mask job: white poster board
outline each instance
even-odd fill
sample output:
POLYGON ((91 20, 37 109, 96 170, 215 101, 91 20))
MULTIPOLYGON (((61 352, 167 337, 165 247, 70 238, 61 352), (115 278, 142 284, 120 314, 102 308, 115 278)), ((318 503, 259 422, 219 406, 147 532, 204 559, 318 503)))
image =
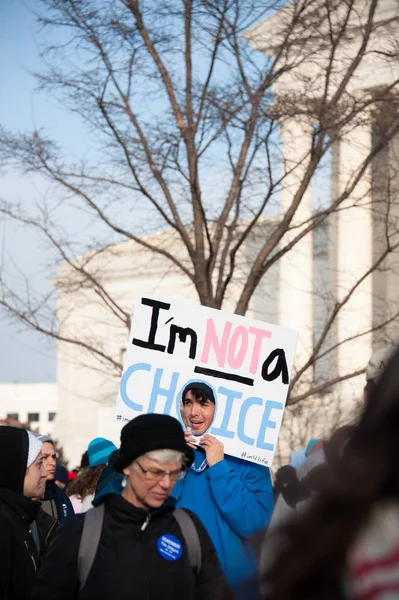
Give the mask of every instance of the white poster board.
POLYGON ((140 294, 136 301, 129 342, 124 359, 124 368, 117 403, 117 420, 121 425, 142 413, 160 413, 172 415, 181 421, 180 406, 182 391, 190 381, 203 381, 213 388, 216 401, 215 416, 208 433, 218 438, 224 445, 226 454, 268 466, 272 464, 286 399, 298 335, 294 331, 263 322, 205 307, 188 301, 162 297, 152 294, 140 294))

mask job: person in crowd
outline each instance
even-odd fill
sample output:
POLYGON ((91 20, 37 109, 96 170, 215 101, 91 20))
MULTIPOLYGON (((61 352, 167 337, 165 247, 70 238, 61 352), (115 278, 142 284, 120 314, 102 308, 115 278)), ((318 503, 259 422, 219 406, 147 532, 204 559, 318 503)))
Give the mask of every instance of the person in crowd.
POLYGON ((103 465, 91 468, 89 467, 85 468, 78 477, 71 482, 68 488, 69 498, 72 504, 75 514, 79 514, 84 513, 92 507, 92 502, 99 478, 103 470, 103 465))
POLYGON ((88 447, 88 460, 89 466, 83 469, 80 475, 70 485, 68 491, 70 500, 76 514, 83 513, 91 508, 96 488, 101 474, 105 466, 108 464, 109 456, 117 450, 116 446, 110 441, 104 438, 95 438, 90 443, 88 447))
POLYGON ((245 583, 251 580, 256 582, 257 565, 254 553, 247 540, 267 526, 273 509, 273 494, 269 470, 265 467, 226 455, 223 444, 208 433, 215 413, 215 399, 212 387, 202 382, 191 382, 183 391, 181 409, 183 422, 188 429, 185 433, 186 440, 194 450, 194 461, 187 474, 186 478, 178 483, 173 492, 178 507, 191 510, 197 515, 205 526, 214 544, 224 571, 236 598, 256 598, 258 594, 256 583, 251 593, 245 583), (245 587, 244 596, 240 590, 245 587))
POLYGON ((340 455, 353 430, 353 425, 347 425, 339 428, 329 439, 318 441, 305 451, 305 460, 296 468, 291 465, 283 465, 276 473, 274 489, 275 499, 275 508, 269 526, 269 532, 293 518, 305 508, 318 491, 328 471, 331 461, 340 455))
POLYGON ((95 598, 99 600, 166 600, 170 599, 209 600, 228 597, 228 588, 214 547, 204 527, 195 515, 184 511, 177 512, 167 501, 176 482, 185 476, 186 468, 193 462, 193 451, 187 446, 181 424, 173 417, 156 414, 145 414, 137 417, 124 426, 121 433, 121 448, 113 466, 125 476, 122 493, 103 494, 99 505, 86 513, 61 524, 48 553, 33 594, 33 600, 87 600, 95 598))
MULTIPOLYGON (((329 468, 329 463, 342 453, 345 446, 353 431, 353 425, 345 425, 334 432, 329 440, 320 440, 308 446, 305 452, 305 460, 296 468, 292 465, 285 465, 276 472, 275 491, 276 503, 270 525, 271 530, 287 522, 288 519, 293 518, 298 511, 302 511, 318 490, 326 472, 329 468)), ((384 347, 373 353, 366 367, 366 383, 362 393, 365 401, 375 388, 386 366, 393 355, 394 347, 384 347)))
POLYGON ((42 444, 32 433, 24 429, 8 426, 0 426, 0 454, 1 458, 0 475, 0 600, 24 600, 30 597, 45 551, 57 522, 41 510, 39 502, 32 499, 43 496, 46 483, 47 473, 43 463, 42 444))
POLYGON ((89 466, 89 462, 88 451, 86 450, 82 455, 81 459, 80 470, 81 471, 85 468, 89 466))
POLYGON ((57 457, 54 442, 48 435, 40 434, 33 434, 43 443, 43 460, 47 473, 47 479, 44 497, 42 500, 42 506, 43 510, 60 522, 69 517, 74 515, 73 507, 68 497, 65 493, 63 489, 56 485, 55 480, 56 461, 57 457))
POLYGON ((114 464, 118 457, 118 450, 116 450, 110 454, 107 466, 103 469, 99 478, 95 492, 95 496, 93 500, 93 505, 97 506, 101 501, 102 496, 113 493, 120 494, 124 478, 123 473, 117 472, 114 468, 114 464))
POLYGON ((399 352, 396 353, 367 397, 363 412, 346 445, 344 455, 330 467, 329 474, 313 501, 301 515, 279 531, 278 551, 272 565, 262 572, 263 599, 292 600, 305 598, 309 600, 386 600, 399 597, 399 482, 397 460, 399 453, 399 352))
POLYGON ((364 400, 367 400, 368 396, 373 392, 379 381, 387 365, 392 358, 395 352, 395 347, 389 346, 378 349, 373 353, 366 368, 366 383, 364 389, 364 400))
POLYGON ((68 471, 64 466, 57 464, 55 470, 54 478, 56 485, 60 488, 64 490, 68 484, 69 479, 68 475, 68 471))

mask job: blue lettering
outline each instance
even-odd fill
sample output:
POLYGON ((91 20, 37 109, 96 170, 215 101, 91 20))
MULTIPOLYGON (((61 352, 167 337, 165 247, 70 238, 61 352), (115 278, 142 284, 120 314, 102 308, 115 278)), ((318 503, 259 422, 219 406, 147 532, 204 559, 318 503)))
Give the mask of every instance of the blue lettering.
POLYGON ((137 363, 127 368, 121 379, 120 386, 120 394, 123 402, 130 408, 138 412, 143 412, 143 405, 138 404, 133 401, 129 397, 127 393, 127 384, 131 376, 137 371, 151 371, 151 365, 146 363, 137 363))
POLYGON ((226 397, 226 401, 225 410, 220 428, 213 427, 211 431, 213 435, 219 436, 231 439, 235 436, 235 431, 228 431, 228 425, 230 420, 234 399, 242 399, 242 393, 233 391, 222 386, 218 388, 218 393, 224 394, 226 397))
POLYGON ((243 442, 249 445, 254 445, 255 439, 251 438, 245 434, 245 424, 248 411, 252 405, 263 406, 263 400, 258 397, 249 397, 242 404, 240 412, 238 421, 237 434, 238 438, 243 442))
POLYGON ((165 409, 161 412, 164 414, 170 415, 171 409, 176 392, 178 381, 180 374, 176 372, 172 373, 170 384, 168 388, 161 388, 161 381, 164 369, 158 368, 155 373, 148 411, 150 413, 156 412, 155 407, 156 409, 157 400, 160 395, 166 398, 165 409))
POLYGON ((272 451, 274 450, 274 445, 269 443, 265 442, 266 433, 267 429, 276 429, 276 425, 275 421, 270 420, 270 414, 272 410, 283 410, 283 404, 279 402, 275 401, 268 400, 266 402, 265 409, 256 445, 257 445, 257 448, 272 451))

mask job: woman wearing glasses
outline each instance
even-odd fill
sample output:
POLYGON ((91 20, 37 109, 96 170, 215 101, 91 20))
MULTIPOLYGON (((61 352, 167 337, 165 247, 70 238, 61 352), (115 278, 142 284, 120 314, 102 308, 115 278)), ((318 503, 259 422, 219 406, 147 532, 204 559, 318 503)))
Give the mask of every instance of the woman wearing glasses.
POLYGON ((93 599, 102 600, 176 600, 209 600, 229 597, 228 589, 213 545, 205 529, 197 517, 187 511, 175 511, 173 503, 168 501, 175 483, 185 477, 186 469, 193 463, 193 451, 187 446, 180 423, 174 418, 164 415, 147 414, 137 417, 124 427, 121 434, 121 447, 113 466, 125 476, 122 492, 101 496, 100 506, 61 525, 48 554, 33 598, 39 600, 93 599), (91 521, 89 536, 84 520, 89 514, 91 521), (94 554, 89 561, 88 554, 94 554), (86 553, 82 546, 89 548, 86 553), (88 538, 90 543, 82 541, 88 538))

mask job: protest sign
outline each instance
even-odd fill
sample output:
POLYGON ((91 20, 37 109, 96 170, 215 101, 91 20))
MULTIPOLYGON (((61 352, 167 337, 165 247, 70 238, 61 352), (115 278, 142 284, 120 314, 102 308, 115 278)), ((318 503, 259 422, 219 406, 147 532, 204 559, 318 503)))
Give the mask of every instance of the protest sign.
POLYGON ((170 414, 183 422, 180 410, 182 392, 189 382, 200 381, 207 383, 213 389, 216 402, 214 417, 208 432, 223 443, 227 454, 268 466, 272 463, 286 399, 297 340, 297 333, 274 325, 198 305, 188 301, 145 294, 137 298, 117 403, 117 418, 122 424, 142 413, 157 413, 170 414))

